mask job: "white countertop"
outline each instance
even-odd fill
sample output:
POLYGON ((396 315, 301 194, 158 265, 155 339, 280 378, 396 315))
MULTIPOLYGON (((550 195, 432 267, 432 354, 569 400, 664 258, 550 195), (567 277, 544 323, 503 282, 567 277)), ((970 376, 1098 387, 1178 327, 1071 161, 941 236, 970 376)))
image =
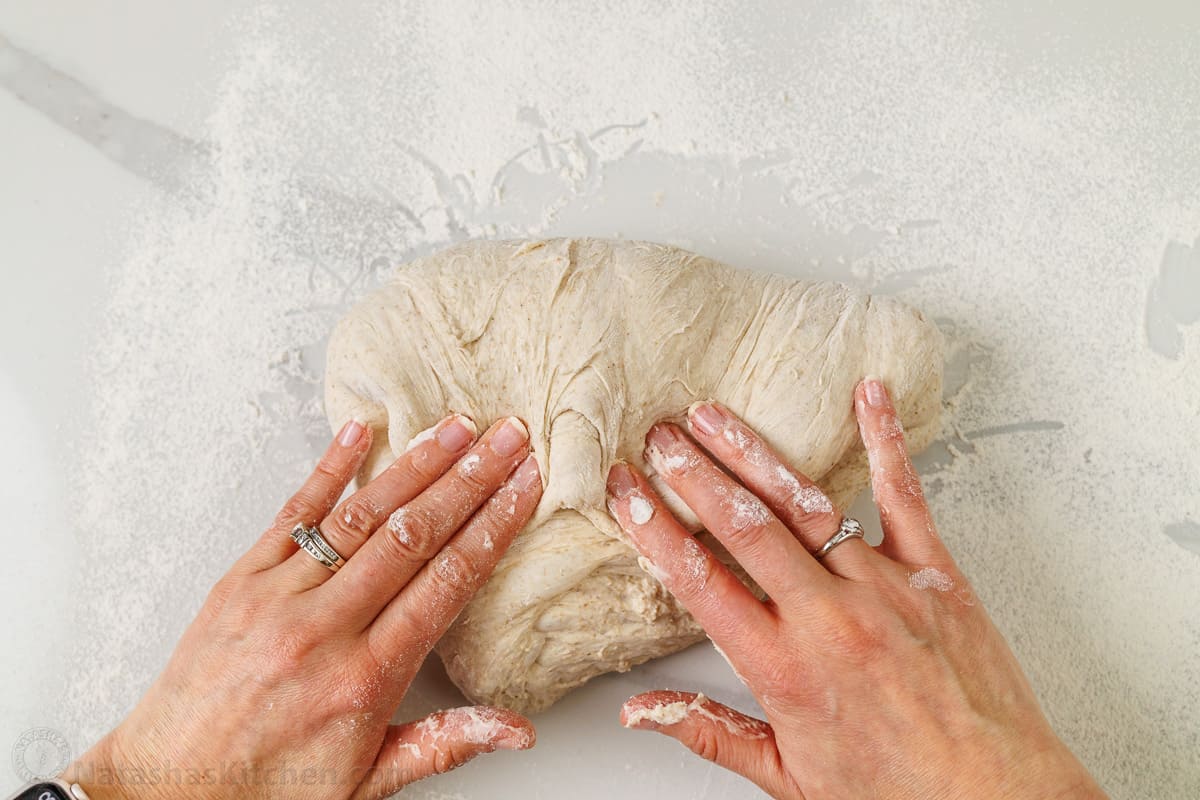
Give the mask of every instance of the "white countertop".
MULTIPOLYGON (((611 0, 558 11, 536 2, 297 4, 16 1, 0 5, 0 432, 6 446, 0 493, 5 513, 0 592, 9 621, 0 663, 0 748, 34 726, 54 727, 80 752, 127 711, 156 673, 214 579, 270 515, 324 434, 318 399, 324 331, 393 263, 470 236, 594 235, 654 239, 688 247, 737 265, 839 281, 904 298, 939 320, 949 343, 945 432, 920 463, 941 530, 1026 668, 1054 725, 1115 797, 1190 797, 1200 794, 1200 425, 1200 7, 1193 3, 1059 3, 1050 11, 981 2, 738 3, 724 0, 646 4, 611 0), (218 531, 210 548, 196 548, 195 527, 218 531)), ((531 753, 494 755, 408 790, 412 798, 752 797, 751 787, 662 737, 620 729, 615 714, 627 695, 650 688, 692 688, 748 710, 754 701, 707 645, 591 683, 537 718, 539 744, 531 753)), ((432 668, 403 709, 409 714, 460 701, 432 668)))

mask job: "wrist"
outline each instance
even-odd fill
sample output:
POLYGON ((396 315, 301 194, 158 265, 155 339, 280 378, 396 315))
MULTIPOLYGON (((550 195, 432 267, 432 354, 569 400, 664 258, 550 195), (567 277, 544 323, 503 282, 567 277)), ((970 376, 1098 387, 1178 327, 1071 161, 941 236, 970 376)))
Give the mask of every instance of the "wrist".
POLYGON ((1001 780, 1002 796, 1030 800, 1106 800, 1107 797, 1098 784, 1068 748, 1051 732, 1040 746, 1024 759, 1016 763, 1001 780))
POLYGON ((63 781, 80 784, 91 800, 154 800, 163 796, 162 791, 165 787, 153 785, 146 777, 151 774, 145 766, 131 759, 119 744, 115 731, 108 734, 89 750, 69 765, 62 775, 63 781))

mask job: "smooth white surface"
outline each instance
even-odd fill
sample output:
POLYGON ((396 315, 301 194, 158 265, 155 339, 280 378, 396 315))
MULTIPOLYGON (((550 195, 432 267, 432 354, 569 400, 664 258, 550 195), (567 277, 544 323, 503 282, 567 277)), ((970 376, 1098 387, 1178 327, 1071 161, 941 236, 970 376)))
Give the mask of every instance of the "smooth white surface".
MULTIPOLYGON (((923 462, 942 530, 1028 671, 1058 730, 1117 797, 1192 796, 1200 792, 1200 622, 1194 606, 1200 575, 1198 326, 1188 321, 1196 283, 1183 279, 1166 305, 1175 322, 1147 330, 1166 253, 1200 237, 1200 165, 1197 61, 1187 50, 1200 31, 1194 3, 1064 4, 1041 10, 986 3, 737 4, 713 1, 645 9, 609 2, 561 15, 535 3, 414 3, 387 15, 401 54, 451 43, 443 58, 397 86, 394 99, 426 114, 397 137, 472 191, 454 198, 376 166, 430 230, 456 212, 463 235, 620 235, 669 241, 744 266, 840 279, 902 296, 947 323, 962 378, 946 441, 923 462), (978 52, 978 73, 946 69, 962 51, 978 52), (625 138, 596 132, 616 123, 639 126, 625 138), (504 175, 504 199, 488 198, 491 175, 504 175), (892 100, 873 89, 882 81, 897 87, 892 100), (801 178, 773 168, 803 164, 801 178), (961 155, 980 140, 982 158, 961 155)), ((0 748, 33 725, 59 726, 79 750, 129 709, 161 663, 223 562, 199 552, 187 581, 157 563, 107 596, 70 595, 68 578, 117 566, 95 561, 94 526, 75 513, 80 449, 87 440, 85 371, 106 306, 106 285, 128 268, 130 216, 167 203, 205 152, 221 87, 254 37, 240 23, 252 3, 59 2, 6 2, 0 9, 0 423, 5 449, 0 498, 6 510, 0 583, 10 622, 0 660, 0 748), (104 696, 84 719, 63 697, 104 696), (100 659, 107 671, 68 664, 69 656, 100 659), (136 657, 124 654, 130 637, 146 642, 136 657)), ((538 718, 539 746, 529 754, 492 756, 411 790, 413 798, 748 797, 747 785, 656 735, 620 731, 615 711, 631 692, 654 688, 690 688, 746 709, 754 706, 718 655, 704 645, 625 675, 601 678, 538 718)), ((356 67, 373 72, 374 14, 288 3, 267 35, 293 45, 327 26, 338 43, 308 56, 355 103, 356 67)), ((340 161, 354 165, 355 142, 334 137, 293 149, 333 184, 340 161)), ((403 709, 411 714, 460 701, 433 669, 403 709)), ((248 529, 229 536, 247 542, 286 486, 243 492, 248 529)), ((128 470, 87 480, 149 486, 148 466, 131 462, 128 470)), ((160 548, 192 546, 174 530, 145 530, 160 548)), ((233 433, 196 435, 195 448, 227 444, 233 433)), ((164 424, 150 404, 137 410, 148 426, 164 424)), ((311 458, 311 443, 297 439, 297 459, 311 458)), ((224 303, 231 286, 199 301, 224 303)), ((437 233, 409 247, 437 245, 437 233)))

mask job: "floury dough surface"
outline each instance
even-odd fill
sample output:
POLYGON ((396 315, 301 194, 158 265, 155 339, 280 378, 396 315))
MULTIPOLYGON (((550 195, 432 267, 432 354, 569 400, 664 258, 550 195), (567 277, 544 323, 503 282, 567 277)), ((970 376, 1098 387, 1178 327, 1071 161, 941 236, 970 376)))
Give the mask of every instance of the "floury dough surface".
POLYGON ((943 339, 934 324, 896 300, 868 297, 840 284, 808 282, 736 269, 676 248, 648 243, 558 238, 546 241, 471 242, 403 267, 392 282, 357 305, 337 326, 328 349, 326 408, 335 429, 351 416, 366 422, 377 434, 361 479, 376 475, 404 450, 411 438, 453 410, 484 424, 510 414, 525 419, 547 485, 536 515, 438 647, 449 675, 471 700, 539 711, 587 679, 676 651, 704 637, 698 626, 639 562, 605 508, 605 475, 615 459, 625 459, 643 468, 643 436, 655 420, 680 417, 694 400, 714 397, 742 416, 801 471, 816 479, 839 508, 847 505, 868 481, 850 398, 855 384, 867 373, 880 376, 892 392, 913 448, 924 448, 939 427, 943 339))

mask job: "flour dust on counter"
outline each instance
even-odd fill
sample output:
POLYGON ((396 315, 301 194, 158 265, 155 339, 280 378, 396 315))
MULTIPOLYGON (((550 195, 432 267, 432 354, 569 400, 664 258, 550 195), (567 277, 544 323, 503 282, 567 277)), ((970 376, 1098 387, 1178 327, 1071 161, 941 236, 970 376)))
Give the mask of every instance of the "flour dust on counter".
MULTIPOLYGON (((203 121, 139 171, 174 175, 114 233, 103 316, 90 356, 88 434, 76 449, 78 596, 105 600, 78 606, 78 661, 51 724, 89 742, 112 726, 151 681, 209 588, 272 516, 329 436, 320 390, 329 330, 356 303, 392 278, 397 265, 467 240, 596 236, 660 241, 735 265, 809 281, 836 280, 922 308, 947 337, 942 422, 919 465, 943 536, 1027 671, 1056 728, 1115 797, 1197 795, 1195 719, 1200 715, 1200 630, 1195 613, 1198 452, 1189 433, 1200 414, 1200 332, 1188 294, 1200 221, 1200 167, 1194 9, 1084 13, 1058 6, 1015 16, 979 1, 763 5, 663 2, 653 13, 608 0, 563 14, 550 5, 502 2, 357 3, 326 16, 268 3, 231 14, 211 53, 213 76, 199 93, 203 121)), ((539 746, 515 766, 496 758, 413 788, 413 796, 482 796, 490 780, 552 798, 567 784, 591 798, 570 776, 602 768, 612 787, 744 798, 744 782, 700 768, 664 743, 622 737, 614 716, 625 696, 666 686, 694 689, 757 714, 753 700, 714 651, 702 645, 620 675, 601 675, 539 716, 539 746), (577 746, 578 719, 596 720, 607 761, 577 746), (610 769, 652 757, 653 771, 610 769)), ((462 701, 435 664, 427 666, 399 716, 462 701)), ((865 498, 851 513, 871 517, 865 498)))

